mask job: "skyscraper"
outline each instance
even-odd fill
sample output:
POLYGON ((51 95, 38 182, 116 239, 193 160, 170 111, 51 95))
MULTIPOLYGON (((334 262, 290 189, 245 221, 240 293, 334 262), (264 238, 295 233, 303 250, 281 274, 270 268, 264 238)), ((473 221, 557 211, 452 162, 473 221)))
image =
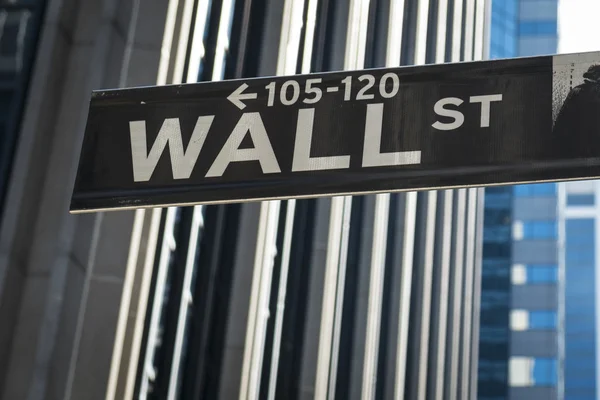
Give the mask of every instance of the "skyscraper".
MULTIPOLYGON (((560 398, 562 387, 560 332, 560 286, 558 280, 558 264, 559 258, 557 208, 557 185, 553 183, 486 188, 485 206, 480 341, 479 379, 479 399, 545 399, 560 398)), ((499 58, 553 54, 557 49, 557 0, 509 0, 492 2, 490 58, 499 58)))
POLYGON ((564 325, 562 331, 564 350, 564 399, 594 399, 599 397, 598 379, 600 375, 598 368, 599 354, 598 335, 600 331, 598 313, 600 297, 597 293, 600 263, 597 254, 599 235, 600 213, 599 204, 600 184, 596 181, 562 183, 558 185, 559 201, 559 224, 563 233, 561 240, 562 246, 560 261, 564 274, 561 278, 564 304, 563 311, 564 325))
POLYGON ((488 2, 481 0, 451 1, 286 0, 281 2, 180 0, 158 1, 112 0, 48 0, 29 91, 14 156, 0 231, 0 399, 7 400, 28 398, 97 399, 166 398, 259 399, 357 398, 472 399, 476 392, 482 204, 479 188, 401 194, 157 209, 72 216, 67 213, 91 89, 164 84, 334 70, 480 59, 485 57, 488 2))

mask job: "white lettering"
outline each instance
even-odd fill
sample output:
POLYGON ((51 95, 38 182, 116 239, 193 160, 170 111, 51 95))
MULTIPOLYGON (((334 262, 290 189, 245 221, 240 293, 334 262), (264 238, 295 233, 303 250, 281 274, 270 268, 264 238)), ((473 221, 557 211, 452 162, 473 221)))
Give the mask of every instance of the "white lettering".
POLYGON ((490 103, 494 101, 502 101, 502 94, 496 94, 492 95, 488 95, 474 96, 470 97, 470 103, 481 103, 481 110, 480 127, 489 127, 490 121, 490 103))
POLYGON ((312 139, 314 116, 315 109, 300 109, 298 115, 295 144, 292 167, 292 171, 330 170, 331 169, 342 169, 349 168, 350 162, 350 156, 310 157, 310 151, 312 139))
POLYGON ((188 179, 194 167, 213 120, 215 116, 203 116, 198 118, 186 151, 184 151, 179 120, 175 118, 165 119, 149 153, 147 153, 147 144, 146 125, 145 121, 130 121, 130 135, 132 151, 134 182, 146 181, 150 179, 165 148, 168 143, 171 162, 173 179, 188 179))
POLYGON ((364 142, 362 167, 373 167, 399 165, 418 164, 421 162, 421 151, 396 152, 388 153, 380 153, 381 147, 382 124, 383 118, 383 104, 371 104, 367 105, 364 142))
POLYGON ((252 113, 244 113, 233 130, 231 134, 207 173, 205 177, 217 177, 221 176, 231 162, 252 161, 259 161, 264 174, 281 172, 263 122, 258 112, 252 113), (238 149, 248 131, 254 144, 254 148, 248 149, 238 149))
POLYGON ((455 110, 450 110, 443 107, 448 104, 459 106, 464 102, 458 98, 450 97, 448 98, 444 98, 435 103, 434 108, 435 113, 441 116, 449 117, 454 119, 454 122, 450 123, 442 123, 437 121, 432 125, 435 129, 442 130, 451 130, 459 128, 464 122, 464 116, 461 111, 455 110))

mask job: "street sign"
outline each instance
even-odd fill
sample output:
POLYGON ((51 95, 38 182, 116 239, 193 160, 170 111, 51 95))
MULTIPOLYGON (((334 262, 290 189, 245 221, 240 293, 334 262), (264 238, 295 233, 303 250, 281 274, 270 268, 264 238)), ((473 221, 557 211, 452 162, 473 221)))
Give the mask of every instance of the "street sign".
POLYGON ((99 91, 93 92, 71 205, 72 212, 179 205, 217 203, 476 186, 600 177, 600 65, 600 53, 579 54, 276 77, 99 91))

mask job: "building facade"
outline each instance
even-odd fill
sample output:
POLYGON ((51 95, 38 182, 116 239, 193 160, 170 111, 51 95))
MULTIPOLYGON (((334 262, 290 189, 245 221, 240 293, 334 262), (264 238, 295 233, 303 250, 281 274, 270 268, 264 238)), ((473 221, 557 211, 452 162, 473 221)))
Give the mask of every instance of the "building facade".
POLYGON ((490 2, 482 0, 448 1, 349 0, 223 1, 46 0, 29 86, 15 143, 0 226, 0 400, 27 399, 363 399, 386 398, 429 399, 469 399, 476 398, 483 200, 480 188, 399 194, 248 203, 71 215, 67 214, 86 119, 89 96, 93 89, 165 84, 349 69, 485 59, 490 2))
POLYGON ((598 296, 600 261, 597 255, 600 223, 600 210, 599 206, 600 184, 596 181, 559 183, 559 223, 563 232, 562 242, 561 263, 563 267, 564 315, 563 345, 565 358, 564 369, 564 399, 594 399, 600 396, 598 381, 600 374, 598 367, 599 353, 598 334, 600 330, 598 314, 600 296, 598 296))
MULTIPOLYGON (((563 377, 562 369, 564 353, 561 343, 562 322, 561 313, 561 286, 559 280, 559 234, 557 210, 557 183, 537 184, 488 188, 485 192, 484 243, 483 252, 479 376, 479 399, 562 399, 563 377)), ((507 0, 493 2, 491 15, 490 58, 502 58, 554 54, 557 50, 557 0, 507 0)))

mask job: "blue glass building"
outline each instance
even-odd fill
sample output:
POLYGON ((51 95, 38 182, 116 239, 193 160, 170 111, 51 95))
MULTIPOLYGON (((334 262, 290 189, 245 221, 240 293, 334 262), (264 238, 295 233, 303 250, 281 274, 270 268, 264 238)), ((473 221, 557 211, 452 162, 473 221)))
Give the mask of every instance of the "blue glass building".
POLYGON ((598 248, 598 225, 600 221, 600 205, 598 199, 600 183, 591 181, 585 182, 570 182, 559 185, 559 221, 564 230, 564 249, 561 259, 564 266, 564 346, 565 361, 564 366, 564 398, 568 400, 591 399, 598 399, 598 373, 597 362, 599 350, 597 340, 598 325, 597 312, 599 299, 596 294, 598 276, 596 265, 599 261, 594 249, 598 248))
MULTIPOLYGON (((561 398, 562 388, 562 360, 560 311, 559 258, 559 223, 557 213, 558 189, 555 183, 499 187, 486 189, 485 206, 482 282, 480 347, 478 398, 482 400, 503 399, 551 400, 561 398)), ((557 53, 557 0, 492 0, 490 58, 503 58, 557 53)))

